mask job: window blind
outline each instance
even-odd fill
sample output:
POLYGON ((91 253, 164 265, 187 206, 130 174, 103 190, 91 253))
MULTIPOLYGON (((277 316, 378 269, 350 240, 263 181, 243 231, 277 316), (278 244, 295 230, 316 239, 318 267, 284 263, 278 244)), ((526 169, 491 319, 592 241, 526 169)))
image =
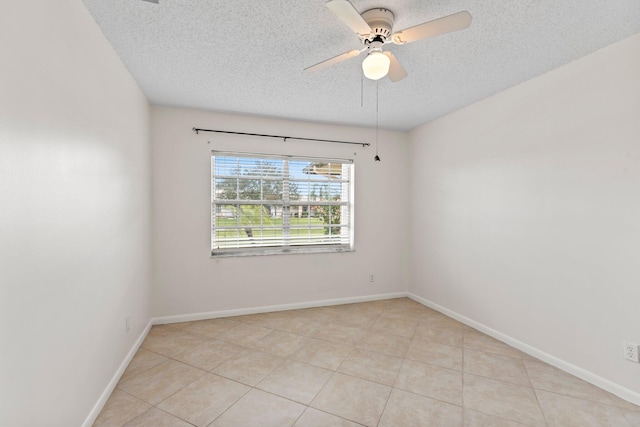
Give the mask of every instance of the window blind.
POLYGON ((213 151, 211 159, 212 193, 212 255, 220 255, 352 250, 353 245, 353 193, 353 161, 348 159, 310 158, 222 152, 213 151))

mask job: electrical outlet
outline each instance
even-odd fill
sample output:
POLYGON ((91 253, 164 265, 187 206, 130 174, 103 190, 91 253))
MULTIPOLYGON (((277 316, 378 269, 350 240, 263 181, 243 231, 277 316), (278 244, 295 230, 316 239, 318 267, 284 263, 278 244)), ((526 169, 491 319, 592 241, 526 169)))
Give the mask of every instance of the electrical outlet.
POLYGON ((125 330, 127 333, 129 332, 131 328, 130 320, 130 315, 127 315, 125 318, 125 330))
POLYGON ((624 342, 624 358, 631 361, 638 363, 640 362, 638 350, 638 345, 634 343, 626 342, 624 342))
POLYGON ((370 273, 369 276, 369 282, 373 282, 375 281, 375 277, 373 273, 370 273))

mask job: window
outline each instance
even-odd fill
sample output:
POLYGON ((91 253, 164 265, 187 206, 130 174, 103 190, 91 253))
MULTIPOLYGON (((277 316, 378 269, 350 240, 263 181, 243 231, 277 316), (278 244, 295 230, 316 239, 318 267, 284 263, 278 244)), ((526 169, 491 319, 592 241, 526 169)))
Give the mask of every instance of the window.
POLYGON ((344 159, 309 158, 221 152, 214 151, 211 158, 212 178, 212 256, 314 252, 348 251, 353 249, 353 161, 344 159))

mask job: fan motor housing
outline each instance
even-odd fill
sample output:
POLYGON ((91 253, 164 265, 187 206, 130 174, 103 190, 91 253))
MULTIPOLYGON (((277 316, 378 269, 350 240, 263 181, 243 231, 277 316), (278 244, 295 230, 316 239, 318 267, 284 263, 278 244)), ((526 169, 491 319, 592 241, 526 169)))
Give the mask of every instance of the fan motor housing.
POLYGON ((375 8, 366 11, 361 14, 362 17, 372 29, 370 40, 379 36, 385 41, 391 34, 394 22, 394 15, 390 10, 383 8, 375 8))

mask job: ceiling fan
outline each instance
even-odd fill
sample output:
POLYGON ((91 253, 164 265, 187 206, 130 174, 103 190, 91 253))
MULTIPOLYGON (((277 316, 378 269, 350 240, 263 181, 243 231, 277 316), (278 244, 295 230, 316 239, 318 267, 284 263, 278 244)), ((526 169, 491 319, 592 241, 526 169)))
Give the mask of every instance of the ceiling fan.
POLYGON ((390 43, 400 45, 443 34, 464 29, 470 26, 472 17, 468 11, 463 11, 392 33, 394 21, 394 13, 386 8, 376 8, 368 10, 360 14, 348 0, 331 0, 326 3, 327 8, 332 12, 357 35, 364 47, 360 50, 355 49, 306 68, 305 71, 319 71, 341 62, 359 55, 365 51, 369 52, 362 64, 363 72, 366 77, 373 80, 378 80, 388 75, 390 80, 394 82, 404 79, 408 75, 404 68, 391 52, 382 50, 383 45, 390 43))

